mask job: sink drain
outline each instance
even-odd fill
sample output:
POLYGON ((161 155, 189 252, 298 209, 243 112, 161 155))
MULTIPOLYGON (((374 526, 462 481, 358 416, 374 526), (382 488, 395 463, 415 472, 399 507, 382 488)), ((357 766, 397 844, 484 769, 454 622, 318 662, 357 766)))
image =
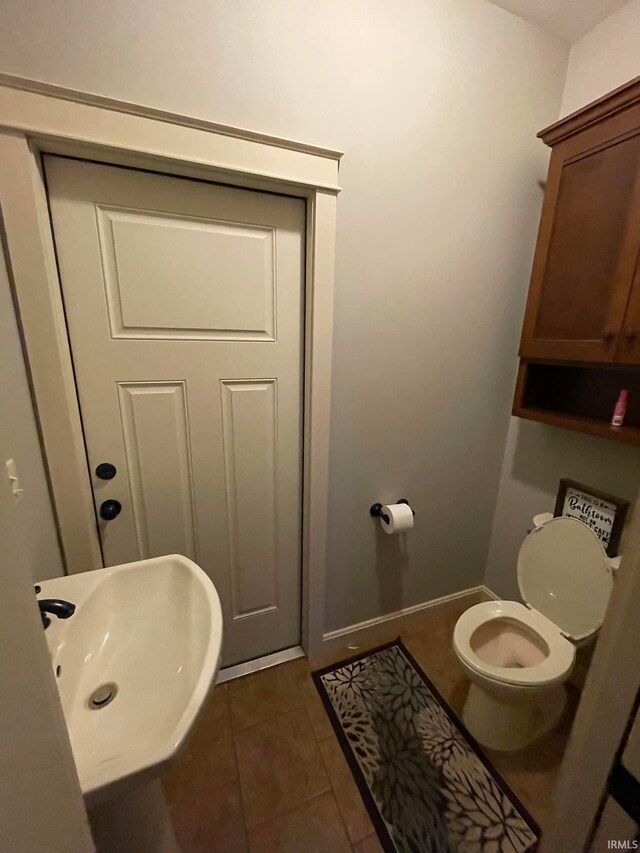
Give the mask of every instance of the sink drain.
POLYGON ((88 705, 90 709, 100 709, 105 707, 111 703, 115 697, 118 691, 117 685, 114 683, 105 683, 94 690, 88 700, 88 705))

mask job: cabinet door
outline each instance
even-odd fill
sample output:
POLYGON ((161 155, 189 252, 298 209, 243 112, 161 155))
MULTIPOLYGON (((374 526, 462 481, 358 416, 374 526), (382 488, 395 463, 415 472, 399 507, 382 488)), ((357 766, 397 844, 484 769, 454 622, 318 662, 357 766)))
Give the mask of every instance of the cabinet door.
POLYGON ((621 336, 619 341, 616 360, 628 364, 640 364, 640 258, 639 258, 628 304, 621 336))
POLYGON ((521 357, 605 362, 614 360, 633 278, 640 245, 640 136, 634 136, 590 151, 579 151, 579 141, 571 140, 569 145, 561 145, 553 152, 521 344, 521 357))

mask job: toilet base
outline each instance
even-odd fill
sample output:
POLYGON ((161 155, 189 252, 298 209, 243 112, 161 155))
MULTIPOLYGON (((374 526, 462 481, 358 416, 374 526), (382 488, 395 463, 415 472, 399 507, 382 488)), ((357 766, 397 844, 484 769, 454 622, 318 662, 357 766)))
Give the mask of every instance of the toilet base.
POLYGON ((463 721, 469 732, 482 746, 499 751, 515 751, 523 748, 544 735, 557 725, 563 713, 567 699, 566 689, 562 684, 545 691, 536 691, 533 697, 520 690, 510 695, 507 691, 501 691, 501 695, 491 692, 473 681, 462 713, 463 721))

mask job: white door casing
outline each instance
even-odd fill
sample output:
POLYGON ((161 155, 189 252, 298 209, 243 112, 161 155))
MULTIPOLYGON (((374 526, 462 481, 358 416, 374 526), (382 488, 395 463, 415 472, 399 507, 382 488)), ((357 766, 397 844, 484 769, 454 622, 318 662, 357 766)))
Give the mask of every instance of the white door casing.
POLYGON ((305 208, 303 200, 49 156, 45 160, 57 252, 88 455, 97 507, 106 499, 119 500, 123 508, 117 519, 99 522, 105 565, 178 551, 198 561, 212 577, 223 599, 226 631, 224 665, 229 665, 296 644, 300 641, 300 592, 302 429, 302 296, 305 208), (92 475, 99 462, 113 462, 119 474, 105 482, 92 475))
POLYGON ((102 566, 93 500, 53 240, 42 160, 47 153, 68 156, 299 197, 307 201, 305 281, 304 476, 302 569, 302 646, 310 656, 322 654, 324 629, 333 301, 340 151, 182 115, 0 73, 0 194, 5 240, 13 276, 66 567, 71 574, 102 566))

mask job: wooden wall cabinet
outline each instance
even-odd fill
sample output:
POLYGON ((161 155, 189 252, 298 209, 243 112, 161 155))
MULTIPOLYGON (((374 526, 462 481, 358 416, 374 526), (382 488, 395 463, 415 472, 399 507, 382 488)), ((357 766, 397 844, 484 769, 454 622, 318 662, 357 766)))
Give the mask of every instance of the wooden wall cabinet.
POLYGON ((513 414, 640 445, 640 77, 601 99, 542 131, 539 136, 552 150, 519 352, 521 358, 513 414), (608 423, 620 389, 628 388, 631 400, 624 428, 611 428, 608 423))

